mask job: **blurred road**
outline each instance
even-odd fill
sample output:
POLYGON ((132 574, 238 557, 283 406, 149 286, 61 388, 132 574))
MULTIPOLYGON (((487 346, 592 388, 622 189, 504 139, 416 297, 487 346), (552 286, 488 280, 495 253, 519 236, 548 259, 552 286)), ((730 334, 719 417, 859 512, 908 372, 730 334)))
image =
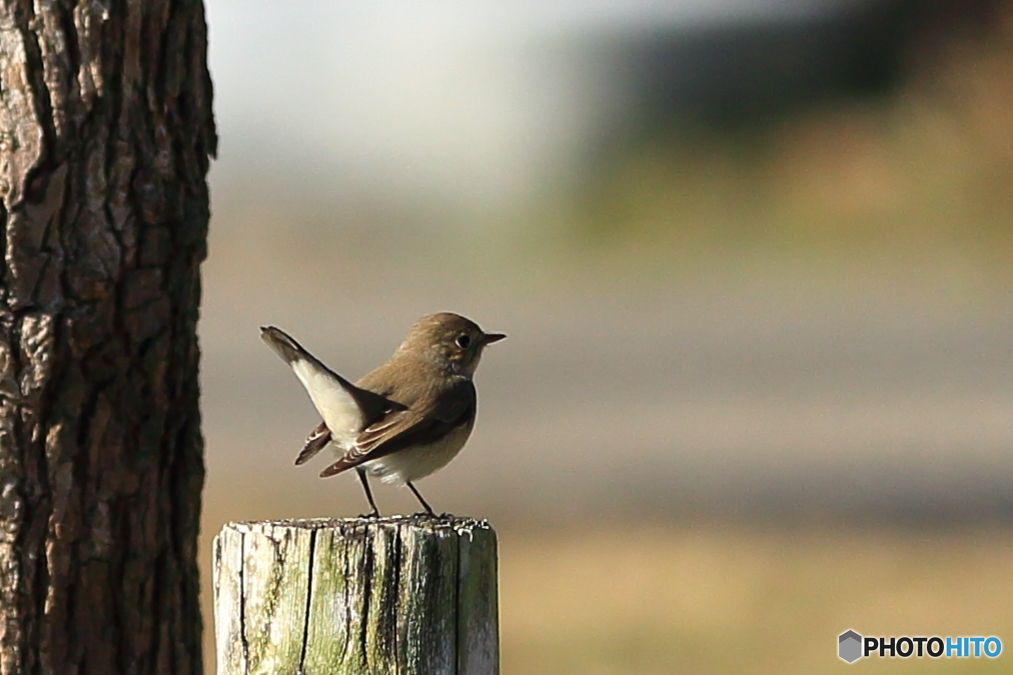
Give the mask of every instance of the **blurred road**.
MULTIPOLYGON (((337 371, 356 379, 388 356, 416 317, 449 308, 472 317, 488 330, 507 332, 509 339, 488 351, 477 375, 481 407, 476 431, 461 457, 420 487, 436 508, 475 515, 554 521, 580 515, 595 518, 641 513, 660 520, 695 515, 770 516, 792 520, 852 516, 873 519, 1009 518, 1013 513, 1013 310, 1000 298, 962 290, 943 277, 915 283, 843 273, 817 283, 803 272, 727 272, 656 284, 583 281, 535 292, 519 276, 459 287, 437 274, 427 280, 411 266, 362 284, 363 270, 340 264, 284 276, 220 272, 211 256, 202 326, 204 404, 209 468, 208 507, 227 497, 230 518, 358 514, 363 500, 353 478, 316 479, 321 465, 291 466, 304 436, 318 420, 293 375, 258 340, 257 324, 274 323, 287 329, 337 371)), ((412 508, 411 497, 391 488, 379 488, 378 501, 389 510, 412 508)))

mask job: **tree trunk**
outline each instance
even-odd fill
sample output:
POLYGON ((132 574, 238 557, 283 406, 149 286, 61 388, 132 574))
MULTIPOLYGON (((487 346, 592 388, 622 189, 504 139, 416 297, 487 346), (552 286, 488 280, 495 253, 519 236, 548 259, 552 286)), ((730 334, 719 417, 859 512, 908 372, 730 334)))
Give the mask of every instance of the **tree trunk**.
POLYGON ((215 146, 203 5, 196 0, 1 0, 0 7, 0 216, 4 223, 6 265, 0 285, 0 673, 201 673, 201 647, 196 550, 204 467, 199 412, 197 323, 200 291, 199 263, 205 256, 209 209, 205 178, 215 146))

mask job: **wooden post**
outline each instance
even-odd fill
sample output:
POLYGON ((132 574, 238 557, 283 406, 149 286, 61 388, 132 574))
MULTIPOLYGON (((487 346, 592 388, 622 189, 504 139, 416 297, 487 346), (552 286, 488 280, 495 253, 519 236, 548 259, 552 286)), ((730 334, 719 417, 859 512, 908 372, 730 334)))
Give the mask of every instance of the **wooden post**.
POLYGON ((375 519, 321 519, 227 524, 214 541, 214 585, 218 675, 302 675, 388 673, 407 675, 495 675, 499 672, 496 534, 486 521, 453 517, 400 516, 375 519))

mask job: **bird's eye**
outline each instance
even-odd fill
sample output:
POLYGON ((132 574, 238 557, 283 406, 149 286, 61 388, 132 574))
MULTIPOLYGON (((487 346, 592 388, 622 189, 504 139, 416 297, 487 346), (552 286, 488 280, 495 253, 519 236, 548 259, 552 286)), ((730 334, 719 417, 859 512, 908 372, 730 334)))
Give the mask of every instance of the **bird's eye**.
POLYGON ((472 341, 470 336, 466 334, 461 334, 456 340, 456 344, 462 349, 468 349, 472 341))

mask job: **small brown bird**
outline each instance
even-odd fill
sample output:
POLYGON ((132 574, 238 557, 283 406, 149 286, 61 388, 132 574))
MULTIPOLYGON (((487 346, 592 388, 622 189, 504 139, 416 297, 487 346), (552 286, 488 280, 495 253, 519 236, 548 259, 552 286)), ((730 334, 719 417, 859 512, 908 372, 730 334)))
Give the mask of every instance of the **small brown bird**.
POLYGON ((435 514, 412 483, 444 467, 462 449, 474 426, 478 400, 472 378, 485 347, 507 336, 495 333, 484 333, 474 322, 453 313, 441 313, 421 318, 388 361, 353 384, 332 371, 284 332, 274 327, 261 327, 262 339, 291 366, 324 421, 309 435, 295 463, 301 465, 331 443, 339 458, 319 475, 326 478, 355 467, 371 508, 370 516, 379 516, 366 475, 371 474, 386 482, 407 485, 430 516, 435 514))

